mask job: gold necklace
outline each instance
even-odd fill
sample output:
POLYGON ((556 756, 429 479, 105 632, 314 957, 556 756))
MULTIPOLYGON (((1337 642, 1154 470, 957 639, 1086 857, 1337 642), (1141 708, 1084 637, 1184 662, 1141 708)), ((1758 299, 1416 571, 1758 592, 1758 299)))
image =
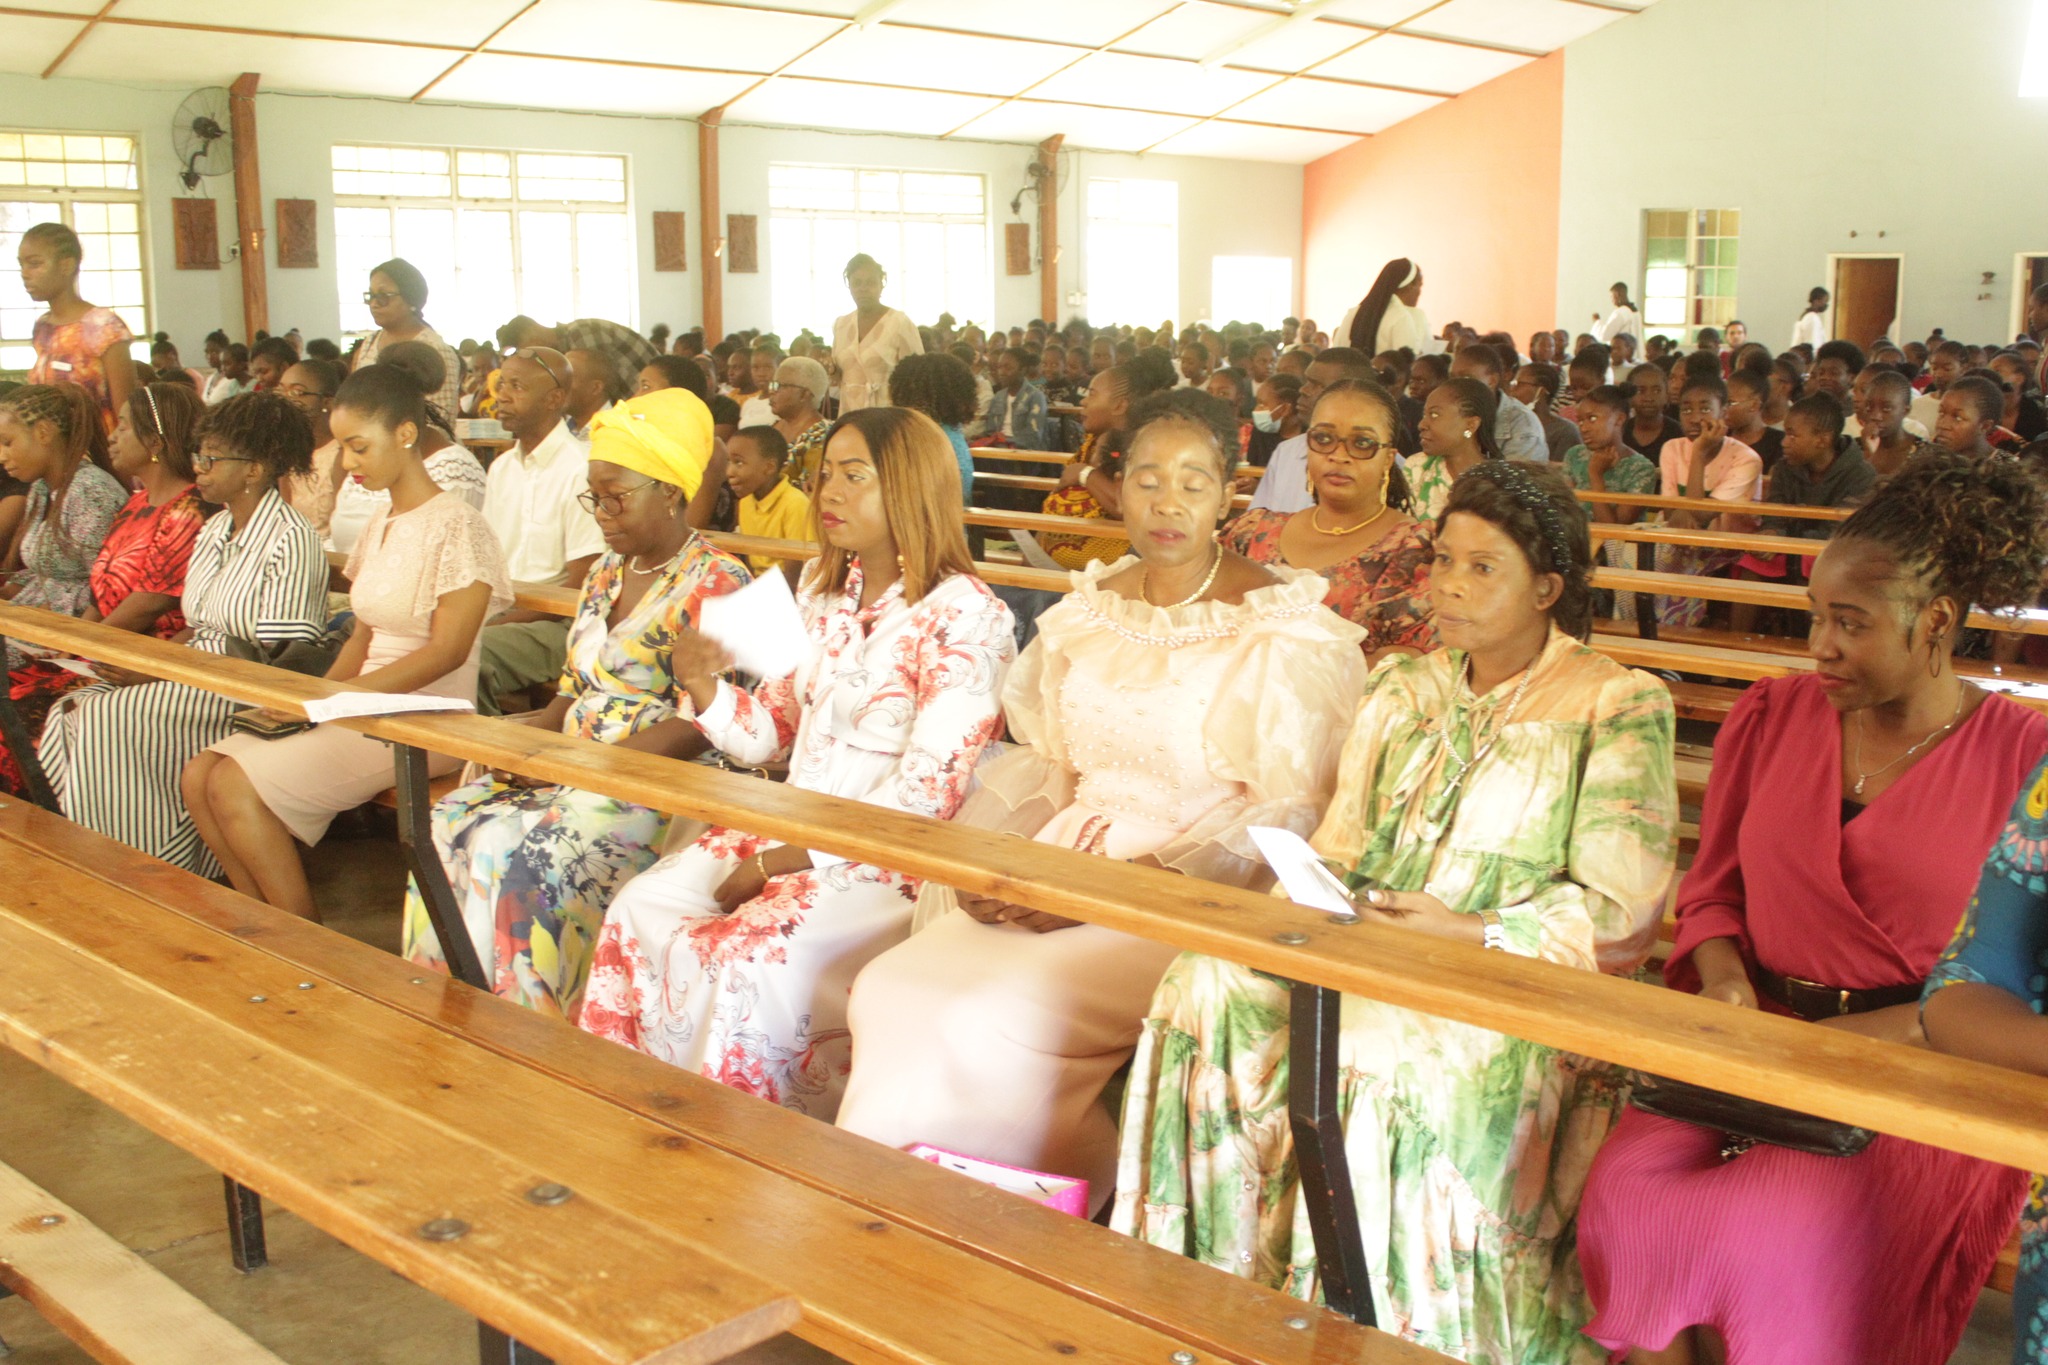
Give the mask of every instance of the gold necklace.
MULTIPOLYGON (((1208 592, 1218 575, 1224 556, 1219 546, 1207 574, 1193 593, 1179 601, 1160 608, 1171 611, 1192 604, 1208 592)), ((1140 597, 1149 605, 1160 606, 1150 601, 1148 593, 1149 570, 1140 581, 1140 597)))
POLYGON ((1860 773, 1852 788, 1852 794, 1861 796, 1868 780, 1885 772, 1902 762, 1950 731, 1957 725, 1967 694, 1965 686, 1959 681, 1956 707, 1949 720, 1889 762, 1876 769, 1865 772, 1861 770, 1861 752, 1864 733, 1863 710, 1856 710, 1856 734, 1851 766, 1860 773))
POLYGON ((1326 536, 1339 537, 1356 533, 1373 525, 1391 510, 1384 502, 1382 508, 1367 520, 1350 527, 1335 529, 1326 529, 1319 524, 1318 517, 1320 510, 1320 504, 1310 508, 1310 523, 1313 530, 1326 536))

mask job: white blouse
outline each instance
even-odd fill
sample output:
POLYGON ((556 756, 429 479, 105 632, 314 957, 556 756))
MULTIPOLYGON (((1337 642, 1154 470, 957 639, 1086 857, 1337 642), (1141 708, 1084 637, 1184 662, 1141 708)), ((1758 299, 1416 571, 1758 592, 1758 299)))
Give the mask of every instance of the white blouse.
POLYGON ((858 310, 838 318, 835 323, 833 359, 840 373, 840 412, 844 413, 871 406, 888 406, 888 378, 895 365, 906 356, 923 354, 922 339, 915 325, 903 312, 892 308, 885 311, 863 337, 858 334, 858 310))

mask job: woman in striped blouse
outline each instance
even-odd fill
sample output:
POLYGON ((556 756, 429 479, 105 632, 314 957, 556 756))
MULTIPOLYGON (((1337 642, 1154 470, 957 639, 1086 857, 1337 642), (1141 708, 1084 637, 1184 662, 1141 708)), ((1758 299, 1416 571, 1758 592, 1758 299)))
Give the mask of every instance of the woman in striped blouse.
MULTIPOLYGON (((308 422, 285 397, 269 393, 240 395, 209 409, 199 428, 200 451, 193 461, 200 497, 223 508, 201 529, 188 566, 182 608, 189 625, 176 639, 204 652, 229 655, 231 640, 269 647, 319 638, 325 621, 327 567, 317 532, 281 497, 280 480, 308 470, 313 438, 308 422)), ((192 756, 229 735, 229 718, 242 704, 219 695, 98 664, 105 682, 70 694, 52 711, 38 751, 65 814, 76 822, 166 861, 209 876, 220 870, 197 835, 178 790, 179 771, 192 756)))

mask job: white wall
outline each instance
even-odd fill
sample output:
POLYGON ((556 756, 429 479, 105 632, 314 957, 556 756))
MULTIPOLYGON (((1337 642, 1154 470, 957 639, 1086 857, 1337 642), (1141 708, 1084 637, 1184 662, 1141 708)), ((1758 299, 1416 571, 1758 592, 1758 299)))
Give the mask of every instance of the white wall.
MULTIPOLYGON (((629 155, 641 328, 665 321, 680 329, 701 319, 697 130, 693 120, 608 116, 260 92, 256 107, 265 228, 274 235, 276 198, 308 198, 319 203, 320 267, 288 270, 276 266, 274 240, 267 249, 271 331, 298 326, 307 338, 338 333, 329 147, 337 140, 625 153, 629 155), (670 274, 653 271, 651 212, 677 209, 689 215, 690 271, 670 274)), ((203 333, 219 325, 240 335, 240 272, 227 253, 235 237, 232 177, 210 178, 201 191, 218 199, 222 269, 182 272, 175 268, 170 199, 183 195, 171 146, 170 119, 186 91, 0 74, 0 125, 129 133, 140 139, 152 317, 196 361, 203 333)), ((1181 322, 1208 314, 1211 260, 1218 254, 1285 256, 1293 260, 1299 298, 1302 168, 1216 159, 1075 152, 1060 204, 1060 299, 1063 318, 1084 278, 1081 188, 1089 175, 1174 179, 1180 184, 1181 322)), ((1039 313, 1038 277, 1002 274, 1002 232, 1010 197, 1025 183, 1030 146, 729 125, 720 134, 723 212, 767 215, 767 165, 776 160, 975 171, 988 177, 997 321, 1020 324, 1039 313)), ((768 326, 768 235, 763 223, 761 274, 725 276, 725 327, 768 326)))
POLYGON ((2048 249, 2048 100, 2016 98, 2030 0, 1684 0, 1664 1, 1566 47, 1558 312, 1580 329, 1616 279, 1642 279, 1642 210, 1681 207, 1742 209, 1739 313, 1760 341, 1781 350, 1812 286, 1827 284, 1828 253, 1903 252, 1902 333, 1919 338, 1938 325, 1953 337, 1987 342, 2009 337, 2014 254, 2048 249))

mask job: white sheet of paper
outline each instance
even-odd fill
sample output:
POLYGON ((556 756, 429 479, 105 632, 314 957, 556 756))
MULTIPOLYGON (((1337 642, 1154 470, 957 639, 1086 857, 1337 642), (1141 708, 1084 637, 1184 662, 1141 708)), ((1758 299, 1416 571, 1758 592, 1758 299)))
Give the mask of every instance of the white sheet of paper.
POLYGON ((1356 909, 1339 894, 1340 885, 1308 843, 1297 834, 1283 828, 1254 826, 1248 829, 1249 836, 1277 877, 1282 888, 1290 899, 1302 905, 1335 913, 1356 914, 1356 909))
POLYGON ((377 692, 343 692, 330 697, 306 702, 304 708, 308 719, 318 723, 344 718, 355 718, 415 712, 475 711, 475 705, 472 699, 425 694, 389 694, 377 692))
POLYGON ((703 600, 698 621, 703 633, 726 647, 739 670, 765 680, 790 676, 808 655, 812 644, 798 606, 783 573, 776 569, 760 576, 738 591, 703 600))
POLYGON ((43 660, 55 666, 75 673, 90 679, 97 679, 101 676, 90 662, 81 659, 55 656, 51 656, 43 660))

